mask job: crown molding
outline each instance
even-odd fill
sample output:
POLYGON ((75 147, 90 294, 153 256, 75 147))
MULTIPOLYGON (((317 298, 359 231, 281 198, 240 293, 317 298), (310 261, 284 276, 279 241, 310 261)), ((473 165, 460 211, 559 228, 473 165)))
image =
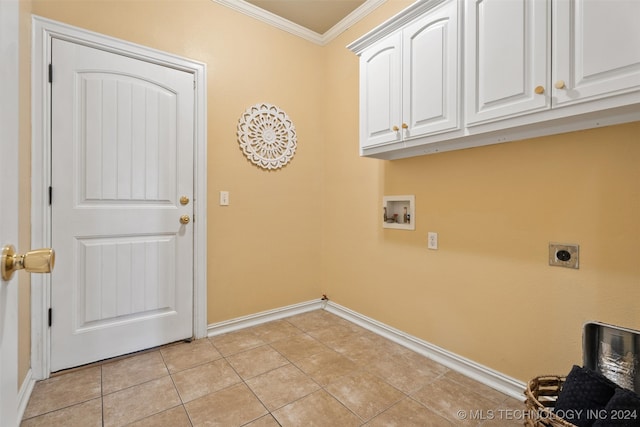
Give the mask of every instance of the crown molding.
POLYGON ((358 39, 348 45, 347 48, 359 56, 365 48, 400 29, 413 20, 430 10, 442 4, 446 0, 417 0, 408 7, 379 25, 358 39))
POLYGON ((293 22, 251 4, 243 0, 211 0, 214 2, 230 8, 280 29, 319 45, 326 45, 347 29, 370 13, 387 0, 368 0, 323 34, 319 34, 293 22))

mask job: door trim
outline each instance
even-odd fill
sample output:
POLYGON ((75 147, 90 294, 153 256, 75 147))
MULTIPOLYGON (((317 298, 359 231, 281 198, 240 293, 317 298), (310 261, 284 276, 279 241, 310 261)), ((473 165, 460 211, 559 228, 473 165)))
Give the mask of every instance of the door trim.
MULTIPOLYGON (((31 224, 31 247, 51 247, 51 210, 48 199, 48 191, 51 181, 50 121, 51 105, 48 77, 48 66, 51 56, 51 39, 56 38, 177 69, 193 74, 196 86, 194 113, 194 247, 193 334, 195 338, 207 337, 207 273, 206 252, 207 248, 206 211, 207 203, 206 178, 207 156, 206 143, 207 139, 206 104, 206 64, 65 24, 33 15, 32 20, 32 141, 31 167, 32 171, 31 224)), ((31 342, 31 364, 34 378, 39 381, 50 376, 50 329, 48 325, 48 310, 50 306, 51 284, 49 275, 34 275, 32 279, 31 306, 32 337, 31 342)))

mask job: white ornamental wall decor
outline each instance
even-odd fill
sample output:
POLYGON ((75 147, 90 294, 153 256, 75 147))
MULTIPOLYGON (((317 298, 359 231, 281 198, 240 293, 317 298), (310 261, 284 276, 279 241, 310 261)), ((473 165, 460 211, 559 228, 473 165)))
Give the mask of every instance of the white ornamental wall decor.
POLYGON ((265 103, 261 103, 248 108, 239 119, 237 135, 240 146, 244 154, 251 162, 264 169, 277 169, 286 165, 294 155, 297 143, 295 128, 292 122, 286 113, 276 106, 265 103))

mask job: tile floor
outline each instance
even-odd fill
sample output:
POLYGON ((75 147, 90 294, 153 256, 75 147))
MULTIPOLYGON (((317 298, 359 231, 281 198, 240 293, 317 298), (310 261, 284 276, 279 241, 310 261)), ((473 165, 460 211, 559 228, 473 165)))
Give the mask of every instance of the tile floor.
POLYGON ((83 426, 171 426, 256 426, 391 426, 410 427, 475 425, 490 426, 523 425, 517 414, 524 409, 523 403, 487 387, 326 311, 317 310, 235 332, 189 343, 178 343, 58 374, 36 384, 24 415, 21 426, 83 426))

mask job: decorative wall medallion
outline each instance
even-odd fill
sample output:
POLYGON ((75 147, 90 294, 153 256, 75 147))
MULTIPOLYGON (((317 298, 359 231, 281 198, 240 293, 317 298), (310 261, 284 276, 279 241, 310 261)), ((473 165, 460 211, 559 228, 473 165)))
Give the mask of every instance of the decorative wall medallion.
POLYGON ((292 158, 296 149, 296 134, 294 125, 285 112, 273 105, 264 103, 254 105, 246 110, 240 118, 237 131, 238 141, 245 156, 253 163, 264 169, 277 169, 286 165, 292 158))

